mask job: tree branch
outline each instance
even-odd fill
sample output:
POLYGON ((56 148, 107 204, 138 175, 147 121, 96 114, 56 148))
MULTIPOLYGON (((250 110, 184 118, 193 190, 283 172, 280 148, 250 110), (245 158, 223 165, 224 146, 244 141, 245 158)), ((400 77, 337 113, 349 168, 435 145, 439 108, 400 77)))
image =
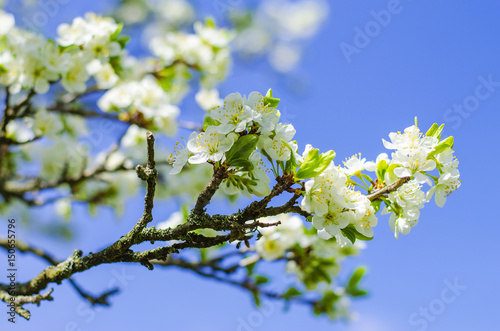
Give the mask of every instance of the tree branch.
MULTIPOLYGON (((118 292, 117 288, 105 292, 99 296, 93 296, 83 290, 73 279, 69 278, 68 280, 72 286, 81 296, 89 301, 93 305, 99 304, 104 305, 109 305, 106 298, 118 292)), ((56 265, 60 263, 60 261, 56 260, 49 254, 42 250, 31 246, 18 240, 16 242, 16 250, 23 253, 30 253, 35 255, 46 261, 52 265, 56 265)), ((10 248, 8 243, 8 239, 4 238, 0 238, 0 246, 8 251, 10 248)))
POLYGON ((204 209, 208 204, 215 193, 219 187, 223 179, 227 178, 227 169, 224 164, 215 170, 211 181, 199 195, 195 206, 193 210, 192 209, 192 214, 196 215, 200 215, 204 213, 204 209))
POLYGON ((400 178, 394 183, 390 185, 384 187, 366 196, 371 201, 373 201, 377 199, 383 195, 395 191, 405 183, 409 181, 411 177, 404 177, 400 178))

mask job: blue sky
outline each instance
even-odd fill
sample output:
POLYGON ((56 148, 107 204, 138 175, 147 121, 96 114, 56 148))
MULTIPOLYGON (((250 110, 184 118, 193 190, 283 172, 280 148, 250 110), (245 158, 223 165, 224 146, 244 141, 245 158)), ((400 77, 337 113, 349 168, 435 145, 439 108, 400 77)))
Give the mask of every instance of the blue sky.
MULTIPOLYGON (((422 0, 378 1, 331 1, 331 15, 322 30, 308 45, 300 68, 288 77, 266 70, 268 64, 236 65, 228 81, 221 86, 222 95, 237 91, 248 95, 252 90, 264 91, 273 87, 274 94, 282 99, 280 106, 297 130, 296 138, 302 148, 307 142, 322 150, 335 149, 338 162, 360 151, 364 157, 373 158, 384 150, 381 139, 412 124, 416 115, 423 130, 435 122, 445 123, 444 136, 453 135, 463 186, 450 196, 444 209, 428 203, 422 211, 419 224, 409 235, 394 239, 385 216, 380 216, 374 239, 360 257, 346 263, 347 270, 359 264, 367 265, 369 272, 363 284, 370 290, 370 297, 354 301, 352 308, 359 313, 359 320, 348 325, 315 317, 305 307, 293 306, 289 312, 283 312, 279 303, 274 303, 254 330, 445 330, 497 330, 500 319, 493 309, 498 306, 499 241, 495 238, 500 230, 497 191, 492 184, 499 163, 500 79, 500 3, 496 1, 426 1, 422 0), (389 8, 393 11, 390 21, 377 29, 374 14, 389 8), (341 46, 358 48, 347 58, 341 46), (355 35, 371 28, 366 39, 355 35)), ((32 322, 19 321, 13 329, 70 330, 72 325, 82 330, 133 329, 147 327, 154 329, 169 327, 174 330, 245 330, 243 325, 257 315, 247 293, 176 270, 156 270, 152 272, 135 265, 98 266, 75 279, 95 294, 113 283, 122 287, 121 293, 112 299, 112 307, 91 311, 67 284, 55 287, 54 300, 32 309, 32 322)), ((140 196, 129 203, 123 217, 116 219, 111 211, 104 210, 98 218, 89 218, 82 208, 74 221, 77 238, 72 245, 39 236, 26 229, 19 229, 19 237, 57 253, 59 258, 65 258, 76 247, 86 251, 102 248, 129 229, 140 214, 142 200, 140 196)), ((63 5, 48 26, 69 20, 86 10, 105 11, 107 2, 89 1, 84 4, 69 0, 68 5, 63 5)), ((23 256, 20 278, 26 280, 38 273, 45 265, 36 259, 23 256)), ((170 205, 157 205, 154 216, 164 219, 172 210, 170 205)), ((202 114, 196 110, 185 109, 189 116, 202 114)), ((205 2, 204 10, 209 12, 214 9, 205 2)), ((2 318, 0 324, 4 327, 6 318, 2 318)))

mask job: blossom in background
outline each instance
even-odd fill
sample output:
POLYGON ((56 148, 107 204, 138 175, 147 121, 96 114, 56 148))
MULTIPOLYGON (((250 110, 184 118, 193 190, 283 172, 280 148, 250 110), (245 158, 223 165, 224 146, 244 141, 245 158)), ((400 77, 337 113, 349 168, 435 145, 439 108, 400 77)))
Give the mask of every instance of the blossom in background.
POLYGON ((220 48, 226 47, 229 43, 233 37, 233 34, 228 31, 228 30, 216 28, 212 22, 208 22, 208 24, 204 24, 200 22, 195 22, 194 26, 194 30, 199 37, 205 42, 215 47, 220 48))
POLYGON ((15 22, 14 16, 0 9, 0 36, 6 35, 11 29, 14 26, 15 22))
POLYGON ((170 228, 172 229, 185 222, 185 220, 181 212, 176 212, 172 213, 168 219, 164 221, 157 224, 156 227, 158 229, 166 229, 170 228))
POLYGON ((223 104, 223 100, 219 98, 219 91, 216 89, 207 89, 201 88, 197 93, 195 97, 195 99, 197 103, 201 108, 205 110, 209 110, 214 108, 219 107, 223 104))
POLYGON ((274 260, 283 256, 287 249, 291 248, 295 244, 303 242, 305 235, 302 221, 298 216, 286 214, 262 218, 258 220, 263 223, 275 223, 279 221, 282 223, 276 226, 259 228, 259 231, 264 235, 256 243, 256 251, 263 259, 270 260, 274 260))
POLYGON ((63 46, 78 45, 88 45, 95 37, 109 38, 118 28, 118 26, 112 18, 100 16, 93 13, 86 13, 84 18, 80 17, 75 18, 71 24, 61 24, 58 28, 58 43, 63 46))

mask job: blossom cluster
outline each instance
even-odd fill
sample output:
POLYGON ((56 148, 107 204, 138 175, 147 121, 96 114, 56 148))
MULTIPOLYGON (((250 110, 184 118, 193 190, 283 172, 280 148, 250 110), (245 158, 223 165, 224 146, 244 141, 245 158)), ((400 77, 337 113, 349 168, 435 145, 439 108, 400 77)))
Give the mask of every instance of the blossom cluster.
POLYGON ((418 223, 420 212, 426 202, 429 202, 434 194, 436 203, 439 207, 443 207, 446 201, 446 197, 459 187, 461 183, 459 177, 458 162, 453 154, 453 136, 441 140, 441 133, 444 127, 434 124, 424 135, 416 124, 407 128, 402 132, 393 132, 389 134, 390 141, 383 140, 383 144, 387 149, 394 150, 390 157, 385 153, 380 154, 375 161, 368 162, 360 156, 353 156, 344 163, 345 167, 339 169, 350 178, 354 176, 362 180, 367 179, 373 182, 369 176, 360 173, 364 170, 375 172, 377 176, 376 181, 371 189, 380 189, 406 178, 406 181, 396 190, 381 198, 386 206, 381 213, 391 213, 389 224, 397 239, 400 233, 408 234, 413 226, 418 223), (430 187, 426 194, 423 190, 426 186, 430 187), (437 170, 439 177, 430 173, 437 170))
MULTIPOLYGON (((274 70, 281 72, 290 72, 299 64, 308 40, 317 33, 327 17, 329 12, 329 3, 324 0, 268 0, 252 4, 248 4, 242 1, 215 1, 213 6, 219 17, 227 20, 234 32, 233 51, 244 60, 265 58, 274 70)), ((190 2, 185 0, 161 0, 152 2, 148 0, 122 0, 117 10, 117 15, 122 22, 138 24, 145 23, 144 39, 149 40, 173 30, 178 30, 193 23, 196 16, 196 10, 190 2)))
MULTIPOLYGON (((260 218, 259 222, 265 224, 282 223, 278 226, 266 227, 258 227, 261 237, 256 241, 255 248, 256 255, 251 255, 240 261, 240 265, 245 266, 250 265, 261 259, 269 261, 284 260, 287 273, 293 275, 296 279, 307 291, 314 292, 324 298, 329 296, 329 292, 334 294, 333 310, 327 312, 331 319, 342 318, 350 318, 349 310, 350 302, 349 294, 353 293, 356 289, 341 285, 335 282, 335 278, 341 271, 342 263, 347 257, 358 255, 365 246, 364 242, 358 241, 353 245, 343 247, 337 243, 335 239, 324 240, 317 236, 314 228, 306 230, 300 217, 292 214, 280 214, 282 215, 260 218)), ((300 295, 300 291, 293 289, 290 293, 300 295)))
POLYGON ((353 189, 352 186, 347 185, 347 175, 332 163, 321 173, 305 183, 305 195, 301 203, 302 210, 315 215, 312 218, 313 226, 318 230, 318 234, 321 238, 328 239, 335 236, 340 245, 344 246, 348 242, 341 231, 349 225, 353 225, 358 232, 367 237, 373 237, 373 232, 372 227, 377 224, 377 218, 375 215, 375 211, 369 199, 360 192, 353 189))
POLYGON ((392 159, 387 165, 392 171, 387 171, 384 176, 385 180, 389 184, 400 178, 408 177, 412 179, 396 191, 389 194, 388 199, 384 201, 386 205, 383 213, 392 212, 389 223, 397 239, 400 232, 407 235, 418 222, 421 207, 435 195, 435 202, 440 207, 444 206, 447 196, 460 187, 461 183, 459 178, 458 161, 453 154, 453 136, 441 141, 442 126, 433 125, 426 134, 422 134, 416 124, 405 129, 403 133, 399 132, 394 132, 389 135, 391 142, 383 141, 386 148, 395 150, 392 154, 392 159), (422 190, 425 183, 431 188, 425 194, 422 190), (437 169, 439 176, 434 176, 429 172, 437 169))
MULTIPOLYGON (((275 108, 280 100, 272 98, 272 91, 265 96, 253 91, 247 98, 238 93, 228 94, 223 105, 211 110, 205 121, 204 130, 199 133, 193 132, 184 146, 178 145, 171 159, 173 166, 171 174, 179 173, 187 163, 192 164, 210 163, 217 167, 226 166, 227 176, 220 186, 225 193, 261 196, 270 194, 268 171, 263 160, 268 160, 276 177, 281 169, 284 173, 292 173, 295 181, 303 185, 300 209, 310 215, 310 219, 320 238, 329 239, 333 237, 340 246, 350 245, 357 240, 372 240, 373 228, 379 222, 376 214, 384 202, 383 213, 391 213, 389 220, 390 228, 398 239, 399 233, 408 234, 413 226, 418 223, 421 208, 434 195, 438 206, 442 207, 448 195, 460 186, 458 162, 453 156, 453 137, 440 140, 443 126, 433 125, 426 134, 421 133, 416 124, 405 129, 404 133, 394 132, 389 135, 391 142, 383 140, 384 147, 394 150, 390 157, 385 153, 380 154, 375 161, 368 161, 359 154, 345 160, 344 166, 336 165, 333 160, 335 152, 322 153, 308 144, 301 156, 297 153, 298 145, 293 140, 295 130, 292 125, 279 122, 280 112, 275 108), (370 200, 370 194, 396 184, 395 188, 370 200), (378 178, 374 179, 362 171, 375 172, 378 178), (422 192, 423 185, 430 185, 430 190, 426 193, 422 192), (438 169, 439 178, 429 172, 438 169), (367 190, 365 195, 358 188, 367 190)), ((272 246, 279 250, 285 244, 272 246)))
POLYGON ((291 124, 279 123, 280 112, 273 105, 276 101, 269 91, 266 97, 257 92, 252 92, 247 98, 238 93, 232 93, 225 98, 223 106, 212 109, 207 117, 204 131, 200 133, 193 132, 184 146, 177 145, 176 151, 172 156, 173 167, 171 174, 178 174, 186 164, 217 163, 221 164, 226 162, 230 169, 228 178, 223 181, 222 188, 227 194, 234 194, 240 192, 248 197, 252 194, 259 196, 264 196, 270 194, 269 181, 266 169, 262 160, 262 156, 279 161, 285 161, 289 160, 293 151, 289 146, 296 131, 291 124), (258 145, 260 152, 256 149, 258 145))
POLYGON ((178 95, 186 92, 188 86, 185 86, 186 77, 190 77, 185 72, 190 68, 195 68, 202 73, 200 78, 201 88, 196 99, 200 106, 207 110, 216 106, 220 103, 216 86, 217 83, 225 78, 227 74, 231 60, 230 52, 228 46, 233 37, 232 33, 225 29, 218 28, 213 21, 207 20, 204 24, 200 22, 194 22, 194 33, 189 33, 168 31, 160 35, 156 36, 151 40, 150 47, 154 55, 161 59, 164 67, 169 68, 177 64, 175 71, 166 69, 160 74, 168 76, 175 76, 174 84, 168 87, 178 91, 178 95))
MULTIPOLYGON (((15 105, 24 101, 28 107, 24 115, 10 120, 6 126, 6 138, 19 144, 18 153, 13 153, 9 171, 15 172, 17 167, 28 159, 40 161, 38 177, 45 181, 56 181, 62 176, 76 178, 96 170, 108 172, 87 180, 90 185, 82 184, 70 191, 62 185, 56 189, 64 197, 58 205, 66 206, 60 214, 67 216, 69 199, 92 200, 91 207, 100 204, 122 206, 126 198, 134 194, 137 178, 125 176, 116 169, 131 169, 144 158, 144 144, 147 130, 171 136, 176 136, 180 111, 178 106, 190 89, 194 79, 199 77, 202 88, 196 99, 208 109, 221 102, 215 85, 226 77, 231 60, 228 44, 233 36, 226 30, 217 28, 212 21, 194 23, 194 33, 172 32, 153 38, 150 49, 154 55, 139 59, 129 55, 125 47, 128 40, 122 33, 123 26, 112 18, 90 13, 58 27, 56 39, 52 40, 18 27, 13 15, 0 10, 0 87, 5 87, 10 94, 10 104, 15 105), (130 124, 115 148, 102 150, 99 146, 103 135, 113 129, 100 123, 89 130, 87 126, 87 112, 91 116, 111 117, 130 124), (62 92, 53 105, 40 106, 36 94, 52 93, 51 97, 62 92), (91 110, 94 102, 81 99, 87 92, 99 95, 97 105, 105 114, 91 110), (169 46, 172 52, 172 59, 167 56, 169 46)), ((169 190, 159 189, 157 194, 163 198, 176 195, 196 196, 210 174, 201 166, 196 180, 186 180, 189 175, 169 178, 169 190)), ((157 156, 162 157, 161 150, 157 150, 157 156)), ((36 194, 36 199, 44 200, 36 194)))
POLYGON ((327 1, 321 0, 301 0, 297 1, 285 0, 262 1, 257 7, 254 14, 250 14, 251 10, 240 8, 231 11, 229 17, 233 22, 237 33, 234 44, 235 50, 244 58, 265 56, 272 67, 279 72, 290 72, 299 65, 304 50, 305 42, 317 32, 328 15, 329 5, 327 1))
POLYGON ((104 17, 91 13, 86 14, 84 18, 75 18, 72 24, 63 24, 59 26, 57 42, 15 27, 13 16, 2 11, 0 15, 1 26, 0 31, 0 84, 8 86, 10 93, 17 94, 23 89, 33 89, 38 95, 48 92, 51 84, 60 80, 61 84, 69 93, 80 93, 86 90, 86 83, 92 76, 99 88, 110 88, 119 80, 117 73, 126 40, 118 38, 121 28, 113 19, 104 17))

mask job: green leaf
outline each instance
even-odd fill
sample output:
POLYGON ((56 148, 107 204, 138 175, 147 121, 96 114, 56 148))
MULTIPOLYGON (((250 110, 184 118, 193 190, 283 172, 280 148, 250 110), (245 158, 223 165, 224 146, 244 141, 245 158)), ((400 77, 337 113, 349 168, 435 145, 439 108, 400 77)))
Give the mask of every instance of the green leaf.
POLYGON ((115 31, 110 37, 110 41, 113 41, 117 40, 118 37, 122 30, 124 25, 122 24, 124 23, 120 23, 119 22, 118 27, 115 31))
POLYGON ((253 263, 246 265, 247 273, 249 275, 251 275, 256 265, 255 261, 254 263, 253 263))
POLYGON ((357 231, 353 224, 349 224, 348 226, 343 229, 341 229, 341 231, 347 239, 348 238, 353 244, 357 238, 358 239, 364 241, 369 241, 373 239, 373 237, 368 237, 364 235, 357 231))
POLYGON ((331 284, 331 277, 321 266, 316 268, 315 267, 314 271, 318 277, 319 278, 326 282, 327 284, 331 284))
POLYGON ((375 213, 377 213, 380 209, 382 201, 382 200, 377 199, 373 201, 372 200, 371 204, 374 209, 375 209, 375 213))
POLYGON ((208 253, 206 249, 200 249, 199 251, 200 255, 200 259, 202 263, 203 262, 207 261, 208 255, 208 253))
POLYGON ((298 180, 312 178, 318 175, 324 171, 335 157, 335 152, 331 150, 325 153, 319 154, 319 149, 311 149, 305 157, 303 161, 301 166, 294 177, 298 180))
POLYGON ((439 127, 437 123, 434 123, 429 129, 426 133, 426 136, 431 136, 436 138, 439 140, 440 140, 442 131, 444 127, 444 123, 440 126, 439 127))
POLYGON ((347 228, 355 235, 356 239, 357 239, 365 241, 369 241, 373 239, 373 237, 368 237, 357 231, 354 225, 350 224, 345 228, 347 228))
POLYGON ((445 139, 438 144, 430 154, 429 152, 428 158, 433 157, 436 155, 441 153, 448 149, 452 149, 454 144, 454 140, 453 136, 450 136, 445 139))
POLYGON ((364 296, 368 294, 368 292, 364 290, 358 289, 352 289, 347 292, 353 297, 364 296))
POLYGON ((386 175, 387 173, 389 177, 389 180, 394 181, 398 179, 398 178, 394 173, 394 169, 401 166, 400 164, 393 164, 389 165, 386 171, 386 175))
POLYGON ((116 41, 121 47, 123 49, 124 49, 127 43, 130 39, 130 37, 125 35, 121 36, 119 36, 116 41))
POLYGON ((437 130, 434 136, 439 140, 441 140, 441 134, 443 130, 445 124, 442 124, 437 130))
POLYGON ((377 171, 376 169, 378 179, 381 184, 384 180, 384 177, 386 172, 388 168, 388 164, 386 160, 381 160, 377 165, 377 171))
POLYGON ((186 222, 189 216, 189 210, 187 205, 185 204, 183 204, 181 208, 181 210, 184 222, 186 222))
POLYGON ((249 171, 253 169, 254 166, 253 163, 247 160, 241 159, 236 159, 238 160, 233 160, 230 165, 236 168, 244 168, 245 171, 249 171))
POLYGON ((295 296, 299 296, 302 295, 302 292, 301 292, 294 287, 292 286, 283 294, 283 298, 288 299, 289 299, 295 296))
POLYGON ((216 126, 217 124, 216 120, 215 120, 209 116, 207 116, 204 118, 203 125, 203 129, 205 130, 210 126, 216 126))
POLYGON ((205 23, 207 27, 216 28, 217 26, 215 20, 211 17, 207 17, 205 21, 205 23))
POLYGON ((348 282, 348 287, 353 288, 355 288, 357 285, 361 280, 366 271, 366 268, 364 267, 358 267, 353 273, 348 282))
POLYGON ((267 105, 272 108, 276 108, 278 105, 280 101, 280 99, 276 98, 273 97, 272 91, 273 90, 269 89, 265 96, 263 101, 265 106, 266 105, 267 105))
POLYGON ((255 290, 253 291, 252 292, 252 296, 253 294, 254 301, 257 307, 260 307, 261 305, 259 292, 255 290))
POLYGON ((439 127, 437 123, 434 123, 429 129, 426 133, 426 136, 434 136, 434 135, 436 132, 438 128, 439 127))
POLYGON ((250 155, 255 149, 257 145, 259 138, 256 134, 249 134, 241 137, 236 141, 232 147, 226 154, 226 162, 231 166, 248 166, 249 162, 251 166, 251 162, 248 161, 250 155))
POLYGON ((342 234, 349 240, 354 244, 356 239, 356 235, 355 234, 350 228, 346 227, 347 228, 341 229, 342 234))
POLYGON ((263 284, 268 283, 269 279, 267 277, 259 275, 257 275, 254 277, 256 284, 263 284))

